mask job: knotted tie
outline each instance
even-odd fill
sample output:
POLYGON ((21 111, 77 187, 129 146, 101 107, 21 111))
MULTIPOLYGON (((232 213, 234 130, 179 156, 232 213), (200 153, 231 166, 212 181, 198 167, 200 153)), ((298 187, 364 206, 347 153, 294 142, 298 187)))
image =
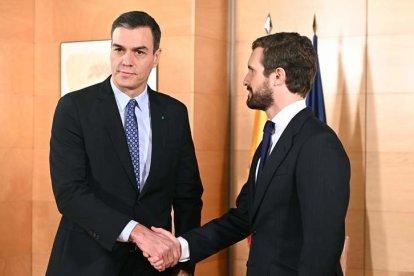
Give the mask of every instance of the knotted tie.
POLYGON ((135 107, 138 105, 135 99, 131 99, 127 104, 127 108, 125 124, 125 130, 127 141, 128 146, 132 162, 134 169, 138 190, 140 189, 140 169, 139 146, 139 136, 137 118, 135 112, 135 107))
POLYGON ((268 120, 265 124, 263 131, 263 135, 261 151, 260 163, 258 171, 259 176, 263 169, 268 155, 271 136, 273 132, 275 125, 273 121, 268 120))

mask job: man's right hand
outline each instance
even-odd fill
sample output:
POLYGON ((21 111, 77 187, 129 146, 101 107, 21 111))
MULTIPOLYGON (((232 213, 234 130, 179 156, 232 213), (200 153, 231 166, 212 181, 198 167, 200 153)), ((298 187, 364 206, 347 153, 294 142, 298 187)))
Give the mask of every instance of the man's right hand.
MULTIPOLYGON (((163 238, 165 238, 171 241, 174 245, 178 247, 179 251, 179 253, 177 261, 177 263, 181 256, 181 245, 177 238, 171 233, 168 231, 164 229, 155 227, 151 227, 151 230, 159 236, 163 238)), ((163 260, 156 257, 147 257, 149 261, 153 267, 160 271, 162 271, 164 266, 163 260)), ((185 271, 181 271, 179 272, 181 273, 176 275, 181 275, 185 276, 187 272, 185 271)))
MULTIPOLYGON (((181 250, 180 245, 178 241, 171 238, 164 233, 163 234, 152 231, 141 224, 137 224, 132 231, 130 236, 130 240, 134 242, 142 251, 144 256, 147 257, 157 270, 162 271, 169 267, 175 266, 179 259, 181 254, 181 250), (153 263, 157 263, 156 267, 153 263)), ((164 231, 169 233, 168 231, 164 230, 164 231)))

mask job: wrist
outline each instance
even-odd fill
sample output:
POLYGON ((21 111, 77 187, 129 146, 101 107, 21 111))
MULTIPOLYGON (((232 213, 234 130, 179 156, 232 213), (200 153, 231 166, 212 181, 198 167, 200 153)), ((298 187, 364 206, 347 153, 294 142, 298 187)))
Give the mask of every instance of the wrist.
POLYGON ((145 235, 145 228, 143 225, 139 224, 137 224, 132 231, 130 236, 129 239, 131 242, 140 243, 143 239, 145 235))

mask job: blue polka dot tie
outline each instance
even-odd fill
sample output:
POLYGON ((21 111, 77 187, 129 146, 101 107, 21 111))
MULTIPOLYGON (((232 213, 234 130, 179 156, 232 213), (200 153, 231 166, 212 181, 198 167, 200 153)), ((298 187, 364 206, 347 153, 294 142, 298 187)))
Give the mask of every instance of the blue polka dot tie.
POLYGON ((135 99, 131 99, 127 104, 127 108, 125 124, 125 131, 127 139, 127 142, 130 153, 131 158, 134 169, 138 190, 140 189, 140 168, 139 145, 139 135, 137 119, 135 112, 135 107, 138 105, 135 99))

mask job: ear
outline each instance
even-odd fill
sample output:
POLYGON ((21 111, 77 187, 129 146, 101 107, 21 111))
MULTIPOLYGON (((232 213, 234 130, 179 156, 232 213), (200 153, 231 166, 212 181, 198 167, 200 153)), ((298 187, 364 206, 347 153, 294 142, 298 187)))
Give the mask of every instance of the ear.
POLYGON ((286 81, 286 70, 281 67, 277 67, 274 72, 275 78, 275 84, 280 85, 280 84, 284 84, 286 81))
POLYGON ((280 84, 285 84, 286 80, 286 73, 284 69, 280 67, 279 67, 274 70, 269 77, 271 79, 271 83, 275 86, 282 85, 280 84))
POLYGON ((157 66, 159 62, 160 57, 162 50, 160 47, 154 54, 153 67, 153 68, 157 66))

